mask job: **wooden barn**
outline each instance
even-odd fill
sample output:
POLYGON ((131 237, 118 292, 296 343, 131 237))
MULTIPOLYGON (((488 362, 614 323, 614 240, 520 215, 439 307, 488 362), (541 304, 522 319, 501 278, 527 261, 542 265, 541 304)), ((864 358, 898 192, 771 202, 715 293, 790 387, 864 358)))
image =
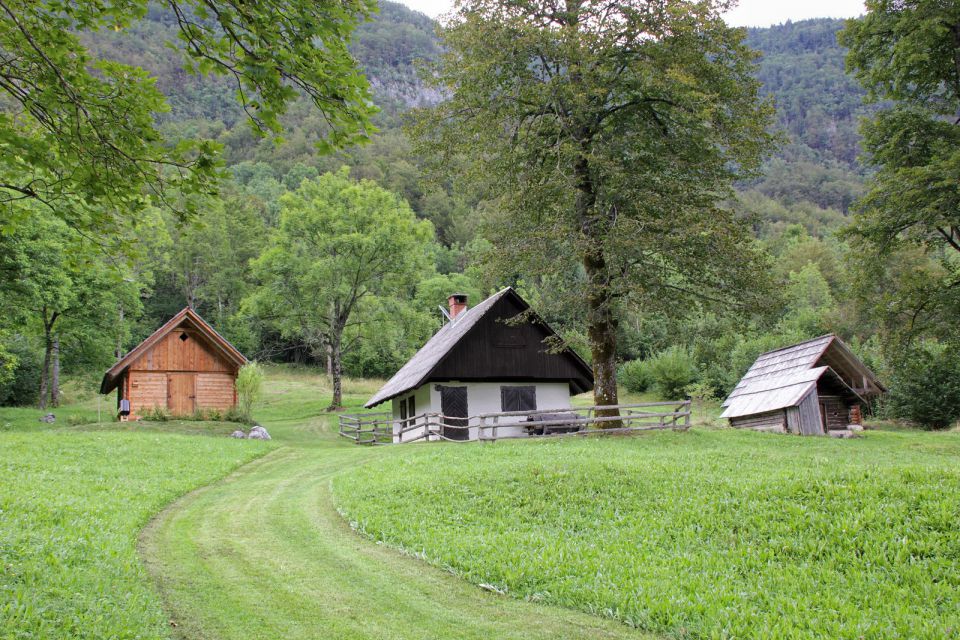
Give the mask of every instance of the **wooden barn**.
MULTIPOLYGON (((563 409, 571 407, 570 397, 593 389, 593 377, 591 367, 570 348, 553 353, 545 340, 557 334, 530 310, 530 306, 509 286, 469 309, 466 296, 457 293, 449 297, 449 321, 365 404, 369 408, 391 400, 395 429, 417 422, 416 416, 427 413, 442 414, 450 428, 445 430, 444 437, 461 440, 475 439, 479 436, 474 416, 487 413, 563 409), (523 322, 511 322, 518 317, 526 318, 523 322)), ((524 417, 512 417, 501 420, 503 437, 524 434, 524 417)))
POLYGON ((861 425, 864 405, 887 390, 874 375, 835 335, 827 335, 812 340, 762 354, 754 363, 723 404, 724 410, 721 416, 730 420, 732 426, 759 430, 810 435, 819 435, 847 430, 850 425, 861 425))
POLYGON ((118 388, 118 410, 122 419, 137 419, 155 408, 163 409, 176 416, 190 415, 199 409, 227 410, 236 404, 235 382, 239 369, 248 359, 220 335, 191 308, 185 308, 117 362, 103 377, 100 393, 106 394, 118 388))

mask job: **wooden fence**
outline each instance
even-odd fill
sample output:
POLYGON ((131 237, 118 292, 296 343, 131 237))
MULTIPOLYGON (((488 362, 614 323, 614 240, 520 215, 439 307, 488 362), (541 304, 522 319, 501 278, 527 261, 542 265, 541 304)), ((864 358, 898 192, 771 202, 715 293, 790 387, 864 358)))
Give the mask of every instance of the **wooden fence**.
POLYGON ((485 442, 522 437, 555 437, 565 435, 581 435, 612 434, 664 429, 684 430, 689 428, 691 417, 691 400, 676 401, 510 412, 488 413, 467 417, 450 417, 437 413, 424 413, 402 420, 395 420, 390 412, 339 415, 339 434, 357 443, 374 445, 404 443, 420 441, 485 442), (606 415, 615 410, 620 415, 606 415))

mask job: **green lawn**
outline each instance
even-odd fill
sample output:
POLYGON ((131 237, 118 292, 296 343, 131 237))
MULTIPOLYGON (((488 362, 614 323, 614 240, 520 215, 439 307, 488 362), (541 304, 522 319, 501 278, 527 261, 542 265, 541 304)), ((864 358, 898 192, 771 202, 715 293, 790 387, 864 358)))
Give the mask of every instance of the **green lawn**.
MULTIPOLYGON (((78 393, 70 405, 55 409, 59 421, 52 427, 38 422, 39 409, 0 409, 0 640, 64 638, 317 639, 513 638, 517 639, 650 638, 618 623, 574 611, 506 598, 480 590, 454 576, 357 536, 334 509, 329 480, 346 469, 398 453, 402 449, 357 447, 335 436, 335 416, 326 412, 330 385, 313 371, 286 367, 269 367, 264 403, 255 414, 275 438, 269 444, 225 438, 237 425, 209 422, 97 423, 96 398, 78 393)), ((354 411, 381 385, 378 381, 350 381, 346 383, 347 405, 354 411)))
MULTIPOLYGON (((0 640, 27 638, 337 639, 650 638, 650 633, 679 637, 957 637, 960 626, 960 482, 958 433, 872 432, 853 442, 705 429, 613 438, 451 445, 438 443, 382 448, 358 447, 336 437, 327 381, 310 370, 270 366, 264 403, 255 414, 275 438, 270 444, 224 438, 237 425, 205 422, 99 423, 95 397, 77 393, 52 426, 37 423, 38 409, 0 409, 0 640), (359 527, 384 545, 357 536, 337 510, 359 527)), ((345 403, 354 411, 379 387, 379 381, 347 381, 345 403)), ((695 423, 714 423, 717 408, 709 404, 695 423)))
POLYGON ((154 514, 182 494, 223 477, 232 470, 274 448, 268 443, 182 435, 178 432, 219 432, 236 427, 222 423, 97 424, 96 400, 91 398, 53 410, 59 419, 53 426, 38 422, 41 410, 0 408, 0 639, 108 638, 168 638, 167 615, 137 555, 137 534, 154 514))
POLYGON ((872 432, 857 440, 794 437, 725 430, 696 430, 686 433, 660 433, 631 438, 573 439, 544 442, 499 442, 488 445, 413 445, 333 478, 337 506, 367 535, 461 575, 470 582, 492 584, 513 596, 596 612, 650 631, 695 638, 960 638, 960 433, 872 432))

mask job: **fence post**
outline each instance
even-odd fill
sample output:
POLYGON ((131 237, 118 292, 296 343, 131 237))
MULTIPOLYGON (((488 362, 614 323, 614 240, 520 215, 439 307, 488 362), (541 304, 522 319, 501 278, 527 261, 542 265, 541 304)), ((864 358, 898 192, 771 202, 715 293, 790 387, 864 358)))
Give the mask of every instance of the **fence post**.
POLYGON ((691 423, 692 405, 692 398, 688 395, 686 401, 686 413, 684 421, 684 429, 689 429, 691 423))

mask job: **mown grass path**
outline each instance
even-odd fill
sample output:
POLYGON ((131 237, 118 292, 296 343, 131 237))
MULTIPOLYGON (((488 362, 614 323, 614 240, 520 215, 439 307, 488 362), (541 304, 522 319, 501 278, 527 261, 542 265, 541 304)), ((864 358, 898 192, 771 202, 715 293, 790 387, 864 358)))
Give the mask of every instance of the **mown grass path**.
POLYGON ((313 425, 290 439, 292 443, 242 468, 223 481, 186 496, 164 511, 143 531, 140 552, 159 585, 175 637, 196 639, 313 638, 335 639, 492 638, 649 638, 619 623, 560 608, 544 606, 487 593, 443 571, 357 536, 335 511, 329 480, 341 471, 383 455, 396 455, 396 449, 371 449, 339 444, 328 430, 313 425), (305 444, 304 432, 314 436, 314 445, 305 444))

